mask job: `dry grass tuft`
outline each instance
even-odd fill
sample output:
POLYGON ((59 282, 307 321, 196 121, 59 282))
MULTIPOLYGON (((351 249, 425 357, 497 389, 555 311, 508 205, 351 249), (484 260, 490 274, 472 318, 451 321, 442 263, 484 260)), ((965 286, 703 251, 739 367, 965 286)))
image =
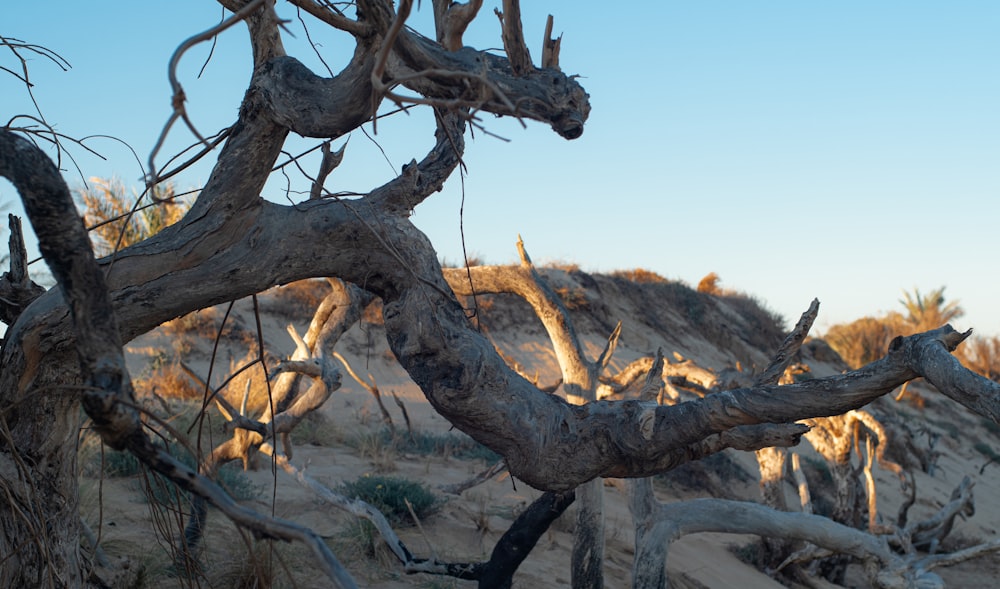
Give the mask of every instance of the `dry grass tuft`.
POLYGON ((563 286, 555 288, 554 290, 567 310, 581 310, 589 307, 589 301, 583 288, 577 287, 572 288, 563 286))
POLYGON ((578 264, 559 260, 552 260, 543 264, 543 268, 548 268, 561 270, 570 273, 580 272, 580 267, 578 264))
POLYGON ((320 304, 330 292, 330 287, 325 279, 307 279, 294 282, 268 291, 266 297, 261 298, 261 306, 263 311, 277 315, 287 319, 302 319, 311 317, 320 304))
POLYGON ((179 361, 169 362, 159 362, 154 359, 153 370, 147 375, 133 380, 134 387, 139 398, 158 397, 165 399, 193 400, 202 398, 204 391, 180 366, 179 361))
POLYGON ((618 270, 611 272, 612 277, 620 278, 641 284, 657 284, 670 282, 669 280, 655 272, 642 268, 633 268, 635 269, 618 270))

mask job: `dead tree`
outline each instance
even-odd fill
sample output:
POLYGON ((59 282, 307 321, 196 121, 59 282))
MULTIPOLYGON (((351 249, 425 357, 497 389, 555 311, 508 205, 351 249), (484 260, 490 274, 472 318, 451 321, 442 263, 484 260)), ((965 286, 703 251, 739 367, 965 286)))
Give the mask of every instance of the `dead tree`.
MULTIPOLYGON (((920 375, 958 402, 995 421, 1000 417, 1000 385, 966 371, 950 354, 967 336, 947 327, 894 341, 886 357, 852 373, 785 386, 765 385, 731 390, 674 406, 653 406, 637 401, 593 401, 578 406, 540 390, 508 368, 487 339, 473 329, 442 274, 435 249, 409 219, 412 210, 441 187, 462 160, 466 127, 481 112, 543 122, 568 140, 581 136, 590 106, 579 80, 556 68, 555 43, 548 43, 544 67, 535 67, 519 34, 516 1, 507 2, 503 20, 506 57, 461 46, 459 27, 469 16, 446 17, 453 5, 437 1, 436 39, 448 40, 448 47, 405 26, 411 1, 360 0, 351 16, 314 0, 290 0, 312 18, 354 38, 356 47, 343 71, 330 77, 317 76, 283 50, 281 23, 270 0, 220 0, 234 15, 223 24, 246 21, 254 70, 235 122, 225 133, 213 172, 185 218, 149 239, 98 263, 60 172, 29 139, 9 129, 0 129, 0 173, 16 187, 58 285, 23 309, 8 331, 0 357, 0 497, 1 586, 82 586, 75 444, 79 409, 82 405, 107 445, 129 451, 186 490, 204 496, 230 518, 262 537, 298 540, 310 547, 320 568, 340 587, 355 586, 323 542, 302 526, 256 514, 235 504, 222 490, 154 445, 142 428, 120 345, 170 319, 208 306, 261 292, 272 286, 310 277, 336 276, 381 297, 389 347, 435 409, 456 427, 503 456, 512 474, 536 488, 560 493, 599 477, 641 477, 663 472, 690 458, 692 446, 709 450, 737 437, 745 450, 796 442, 804 431, 794 420, 840 414, 863 405, 920 375), (260 197, 289 133, 326 140, 342 137, 367 122, 384 100, 434 109, 436 139, 424 158, 404 167, 399 176, 357 198, 314 198, 287 206, 260 197)), ((186 124, 183 88, 172 73, 174 113, 167 125, 186 124)), ((216 27, 182 45, 177 55, 220 30, 216 27)), ((151 185, 161 178, 155 151, 151 157, 151 185)))
MULTIPOLYGON (((451 269, 445 271, 445 277, 457 295, 512 293, 519 296, 529 303, 546 330, 555 352, 560 367, 563 394, 570 404, 581 405, 596 401, 600 377, 610 361, 620 336, 621 322, 611 334, 603 350, 595 361, 587 360, 581 343, 566 309, 557 295, 536 269, 526 251, 523 242, 519 237, 517 244, 520 266, 479 266, 465 270, 451 269)), ((579 497, 571 570, 573 588, 598 588, 603 586, 604 532, 603 481, 595 478, 576 489, 579 497)))

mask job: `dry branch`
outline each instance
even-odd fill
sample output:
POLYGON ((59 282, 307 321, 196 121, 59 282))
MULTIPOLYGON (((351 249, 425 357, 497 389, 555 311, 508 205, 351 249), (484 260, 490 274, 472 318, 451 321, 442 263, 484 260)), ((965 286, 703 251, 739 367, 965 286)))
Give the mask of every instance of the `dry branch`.
POLYGON ((521 15, 520 11, 519 0, 503 0, 503 12, 495 8, 495 13, 500 21, 502 29, 502 38, 505 51, 515 76, 522 76, 526 75, 534 70, 531 58, 523 36, 521 15))
MULTIPOLYGON (((393 353, 443 418, 503 456, 513 475, 540 489, 561 493, 600 476, 641 477, 665 471, 699 451, 794 442, 799 434, 789 422, 853 410, 920 375, 964 405, 996 421, 1000 415, 1000 385, 964 370, 949 353, 966 337, 947 327, 894 341, 886 358, 851 373, 785 386, 761 385, 726 391, 676 405, 652 407, 640 401, 595 401, 576 406, 540 390, 508 369, 486 338, 472 328, 442 274, 433 247, 408 219, 413 208, 438 189, 459 164, 469 109, 545 122, 566 139, 579 137, 589 112, 588 96, 576 79, 548 67, 515 75, 508 59, 464 47, 454 52, 405 28, 386 0, 361 0, 357 26, 336 17, 330 20, 357 35, 357 49, 344 70, 330 78, 317 76, 292 57, 282 55, 270 6, 247 19, 256 62, 250 85, 209 180, 185 219, 148 240, 119 253, 103 287, 105 269, 93 264, 88 241, 55 168, 9 131, 0 131, 0 174, 12 176, 22 198, 43 208, 31 218, 47 258, 61 258, 58 279, 67 297, 56 288, 28 306, 8 332, 0 363, 0 392, 5 426, 0 433, 0 469, 34 485, 30 493, 16 497, 28 516, 0 503, 0 552, 26 551, 0 577, 0 585, 23 586, 45 575, 39 567, 74 580, 78 542, 74 465, 75 437, 66 433, 78 414, 78 396, 53 394, 84 378, 83 403, 109 445, 129 449, 184 488, 212 498, 231 518, 266 537, 302 538, 321 558, 322 566, 336 578, 335 562, 315 536, 285 522, 259 518, 230 502, 214 485, 159 452, 142 433, 120 357, 120 343, 190 311, 260 292, 275 285, 315 276, 337 276, 383 298, 386 333, 393 353), (391 181, 356 200, 318 199, 286 207, 259 197, 289 133, 334 140, 368 121, 384 96, 375 89, 401 84, 437 109, 437 134, 427 156, 391 181), (47 520, 68 523, 69 537, 48 541, 34 531, 46 529, 47 520), (58 192, 63 210, 47 209, 58 192), (51 465, 49 480, 34 465, 51 465), (15 447, 25 458, 15 462, 15 447)), ((473 274, 474 281, 489 280, 488 273, 473 274)))
POLYGON ((559 69, 559 58, 562 36, 555 38, 552 37, 553 22, 553 15, 548 15, 543 40, 543 46, 542 59, 541 63, 543 68, 559 69))
POLYGON ((264 537, 301 541, 311 548, 323 570, 337 587, 355 587, 353 580, 322 540, 312 531, 291 522, 265 516, 238 505, 213 481, 196 473, 154 444, 145 433, 135 407, 134 393, 125 365, 118 325, 102 272, 95 260, 83 222, 76 210, 70 192, 51 161, 28 141, 0 129, 0 175, 8 178, 16 187, 37 235, 40 249, 68 301, 84 384, 82 404, 104 442, 114 449, 130 451, 145 464, 187 490, 210 501, 236 523, 264 537))
POLYGON ((31 280, 27 270, 28 257, 23 237, 20 218, 12 214, 8 214, 9 226, 11 234, 9 240, 9 254, 10 270, 0 277, 0 321, 8 325, 12 325, 28 305, 44 293, 45 289, 31 280))
MULTIPOLYGON (((452 280, 452 288, 459 294, 492 293, 506 292, 516 294, 529 303, 544 326, 555 351, 561 369, 563 389, 568 402, 574 405, 582 405, 596 400, 598 378, 610 361, 621 334, 621 322, 616 326, 599 356, 593 362, 587 359, 568 313, 557 295, 533 265, 520 236, 516 245, 520 259, 520 266, 487 267, 467 268, 466 280, 452 280), (477 278, 486 273, 491 280, 488 286, 478 283, 477 278), (469 275, 475 283, 469 284, 469 275)), ((600 589, 603 585, 604 533, 603 481, 594 478, 577 488, 579 502, 571 561, 572 587, 600 589)))
POLYGON ((482 0, 471 0, 465 3, 455 2, 448 0, 433 0, 437 41, 446 49, 450 51, 456 51, 463 46, 462 37, 468 26, 478 13, 482 5, 482 0))

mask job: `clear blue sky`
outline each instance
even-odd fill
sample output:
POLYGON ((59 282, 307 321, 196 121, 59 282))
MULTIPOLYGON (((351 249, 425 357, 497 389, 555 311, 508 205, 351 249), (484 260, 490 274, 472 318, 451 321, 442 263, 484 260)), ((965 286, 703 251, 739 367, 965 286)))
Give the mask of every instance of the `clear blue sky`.
MULTIPOLYGON (((513 260, 518 232, 536 261, 563 260, 595 272, 640 266, 694 284, 708 272, 718 272, 725 286, 750 292, 793 321, 815 296, 822 301, 819 327, 897 308, 903 289, 947 287, 946 295, 960 300, 968 314, 955 327, 973 327, 981 334, 1000 334, 997 225, 1000 213, 1000 4, 996 0, 936 2, 912 1, 647 2, 622 5, 558 1, 527 3, 522 7, 529 47, 538 60, 545 14, 554 13, 556 32, 563 32, 562 68, 581 75, 594 107, 582 138, 567 143, 542 125, 485 118, 486 128, 511 140, 508 144, 480 133, 467 145, 464 226, 467 251, 493 263, 513 260)), ((3 7, 0 34, 44 45, 64 56, 74 66, 66 73, 38 57, 30 65, 37 100, 49 121, 70 136, 112 135, 130 144, 144 163, 169 112, 168 58, 180 42, 219 21, 222 8, 208 0, 186 0, 140 8, 133 2, 103 0, 96 2, 15 2, 3 7)), ((242 25, 223 33, 201 80, 196 77, 209 48, 200 44, 183 59, 181 75, 192 116, 205 133, 231 124, 249 75, 247 36, 242 25)), ((382 120, 376 137, 392 165, 361 132, 351 136, 344 163, 326 182, 329 189, 365 191, 387 180, 408 160, 421 157, 431 142, 432 124, 425 113, 382 120)), ((414 217, 447 261, 461 260, 459 217, 461 182, 456 174, 446 190, 418 208, 414 217)), ((116 175, 138 186, 143 172, 127 149, 108 139, 91 140, 106 162, 75 149, 84 177, 116 175)), ((314 42, 335 72, 350 57, 348 41, 304 15, 314 42)), ((326 71, 309 48, 294 9, 279 3, 279 15, 292 20, 285 47, 316 71, 326 71)), ((500 47, 498 22, 488 1, 465 40, 478 48, 500 47)), ((0 74, 0 116, 32 110, 15 79, 0 74)), ((179 179, 181 189, 203 185, 211 168, 203 164, 179 179)), ((424 2, 412 25, 430 35, 430 2, 424 2)), ((190 134, 180 129, 172 134, 170 147, 190 144, 190 134)), ((269 185, 267 198, 283 200, 283 178, 269 185)), ((0 182, 0 200, 14 200, 12 187, 0 182)), ((82 176, 67 168, 68 182, 79 187, 82 176)), ((315 143, 292 142, 289 151, 304 150, 315 143)), ((307 184, 293 177, 292 189, 307 190, 307 184)), ((0 55, 0 66, 15 65, 8 55, 0 55)))

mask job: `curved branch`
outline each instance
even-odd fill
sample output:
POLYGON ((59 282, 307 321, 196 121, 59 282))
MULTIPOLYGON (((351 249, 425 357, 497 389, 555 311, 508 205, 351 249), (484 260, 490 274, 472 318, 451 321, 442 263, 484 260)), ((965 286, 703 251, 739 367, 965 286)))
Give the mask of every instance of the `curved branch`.
POLYGON ((7 131, 0 130, 0 174, 10 180, 18 190, 39 241, 39 247, 69 305, 80 368, 85 384, 81 401, 103 441, 115 450, 127 449, 148 466, 176 483, 179 487, 209 500, 236 523, 264 537, 302 541, 312 549, 324 571, 338 587, 350 588, 356 585, 323 541, 314 532, 295 523, 264 516, 239 505, 211 480, 200 475, 155 445, 145 433, 135 407, 134 391, 126 369, 118 325, 103 274, 94 257, 83 221, 77 212, 68 188, 51 161, 29 141, 7 131))
POLYGON ((590 111, 589 96, 574 76, 568 76, 555 68, 535 69, 522 76, 515 75, 507 58, 465 47, 451 52, 435 42, 405 29, 399 33, 393 54, 389 56, 386 73, 410 89, 429 99, 458 102, 465 106, 503 116, 514 116, 548 123, 560 136, 571 140, 581 136, 590 111))
POLYGON ((349 19, 336 9, 334 5, 325 2, 321 3, 314 0, 289 0, 290 3, 302 9, 323 22, 335 28, 349 33, 357 37, 363 37, 371 35, 373 30, 369 24, 349 19))

